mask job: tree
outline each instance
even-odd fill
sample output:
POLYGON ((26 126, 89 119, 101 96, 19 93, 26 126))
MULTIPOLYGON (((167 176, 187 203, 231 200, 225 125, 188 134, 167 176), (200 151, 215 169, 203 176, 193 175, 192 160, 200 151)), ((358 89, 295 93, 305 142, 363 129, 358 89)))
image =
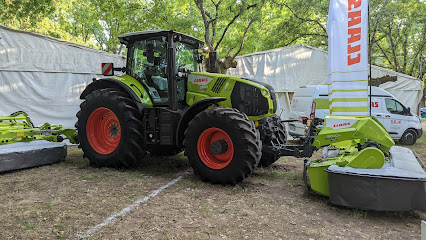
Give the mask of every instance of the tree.
POLYGON ((0 6, 3 6, 0 12, 0 22, 5 25, 14 28, 22 30, 31 30, 35 28, 38 21, 44 17, 49 15, 53 13, 53 5, 52 0, 0 0, 0 6))
MULTIPOLYGON (((323 0, 158 0, 146 1, 107 0, 0 0, 3 7, 0 13, 0 24, 22 30, 32 31, 97 48, 114 53, 123 53, 122 46, 116 37, 127 32, 154 29, 175 30, 204 40, 209 50, 217 53, 218 61, 215 67, 206 66, 209 71, 225 73, 226 69, 235 65, 234 59, 237 55, 250 53, 299 43, 303 43, 326 50, 328 42, 326 28, 329 0, 323 0)), ((425 56, 426 40, 426 3, 422 0, 403 0, 399 1, 379 0, 370 0, 370 13, 371 31, 370 46, 372 63, 390 69, 417 77, 420 73, 420 55, 425 56)))
POLYGON ((372 63, 399 72, 418 77, 420 72, 420 58, 426 49, 426 4, 420 0, 400 1, 396 2, 383 0, 372 1, 370 8, 371 10, 371 32, 370 45, 372 56, 372 63))
POLYGON ((203 22, 204 37, 208 51, 211 52, 217 52, 223 41, 228 35, 234 34, 234 39, 238 39, 238 44, 232 44, 226 52, 225 58, 212 65, 210 65, 208 60, 206 65, 209 72, 218 72, 225 73, 227 68, 235 65, 234 60, 236 56, 240 53, 244 46, 246 35, 254 21, 258 20, 257 14, 264 4, 264 1, 229 1, 217 0, 217 3, 213 0, 209 1, 195 0, 194 1, 201 15, 203 22), (237 33, 230 28, 237 28, 241 29, 237 33), (239 37, 235 37, 238 33, 239 37), (244 29, 242 32, 241 27, 244 29))

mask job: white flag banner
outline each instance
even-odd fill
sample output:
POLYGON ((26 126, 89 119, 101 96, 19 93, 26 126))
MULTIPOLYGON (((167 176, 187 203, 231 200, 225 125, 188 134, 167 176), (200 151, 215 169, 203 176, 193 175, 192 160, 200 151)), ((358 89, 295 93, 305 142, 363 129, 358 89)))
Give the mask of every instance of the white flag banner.
POLYGON ((335 115, 345 115, 368 116, 368 109, 369 105, 368 94, 368 9, 368 0, 330 0, 327 28, 328 38, 328 81, 330 114, 335 115))

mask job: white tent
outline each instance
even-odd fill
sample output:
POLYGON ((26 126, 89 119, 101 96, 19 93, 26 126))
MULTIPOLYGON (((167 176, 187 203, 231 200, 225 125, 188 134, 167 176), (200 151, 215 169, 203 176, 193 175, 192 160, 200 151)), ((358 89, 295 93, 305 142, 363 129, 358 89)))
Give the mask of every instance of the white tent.
MULTIPOLYGON (((277 114, 281 115, 281 118, 285 119, 290 110, 290 95, 296 88, 306 85, 323 85, 327 84, 327 52, 313 47, 302 44, 298 44, 290 46, 239 56, 235 59, 237 62, 237 67, 228 69, 227 73, 231 75, 253 78, 259 81, 265 82, 273 86, 278 95, 278 109, 277 114)), ((397 76, 397 82, 387 82, 378 86, 391 93, 405 105, 411 108, 414 113, 418 110, 418 105, 422 96, 422 83, 416 78, 372 65, 372 77, 375 78, 386 76, 397 76)))
POLYGON ((80 101, 79 97, 81 93, 94 77, 101 77, 101 62, 112 62, 117 67, 125 66, 125 61, 123 57, 54 38, 30 32, 14 30, 0 25, 0 116, 5 116, 20 110, 27 112, 37 127, 46 122, 63 125, 65 127, 73 128, 76 121, 75 115, 79 110, 80 101))

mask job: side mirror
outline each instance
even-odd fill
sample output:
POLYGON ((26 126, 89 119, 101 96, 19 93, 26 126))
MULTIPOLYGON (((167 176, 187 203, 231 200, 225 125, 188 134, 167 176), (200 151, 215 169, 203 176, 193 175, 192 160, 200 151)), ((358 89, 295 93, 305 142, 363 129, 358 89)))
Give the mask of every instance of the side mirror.
POLYGON ((407 115, 411 115, 411 110, 409 106, 407 109, 406 107, 406 113, 407 115))

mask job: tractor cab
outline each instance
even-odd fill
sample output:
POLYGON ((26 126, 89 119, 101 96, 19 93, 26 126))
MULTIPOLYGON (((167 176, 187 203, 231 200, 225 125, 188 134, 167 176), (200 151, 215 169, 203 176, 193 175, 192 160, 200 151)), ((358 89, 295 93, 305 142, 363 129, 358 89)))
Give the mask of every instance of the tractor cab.
POLYGON ((200 58, 198 54, 198 50, 204 43, 197 39, 187 35, 171 31, 158 30, 156 31, 143 31, 130 33, 119 36, 120 42, 126 45, 128 49, 126 73, 140 82, 148 92, 152 101, 155 106, 169 106, 171 110, 176 110, 179 105, 183 106, 185 101, 186 87, 186 81, 189 73, 199 71, 200 58))

